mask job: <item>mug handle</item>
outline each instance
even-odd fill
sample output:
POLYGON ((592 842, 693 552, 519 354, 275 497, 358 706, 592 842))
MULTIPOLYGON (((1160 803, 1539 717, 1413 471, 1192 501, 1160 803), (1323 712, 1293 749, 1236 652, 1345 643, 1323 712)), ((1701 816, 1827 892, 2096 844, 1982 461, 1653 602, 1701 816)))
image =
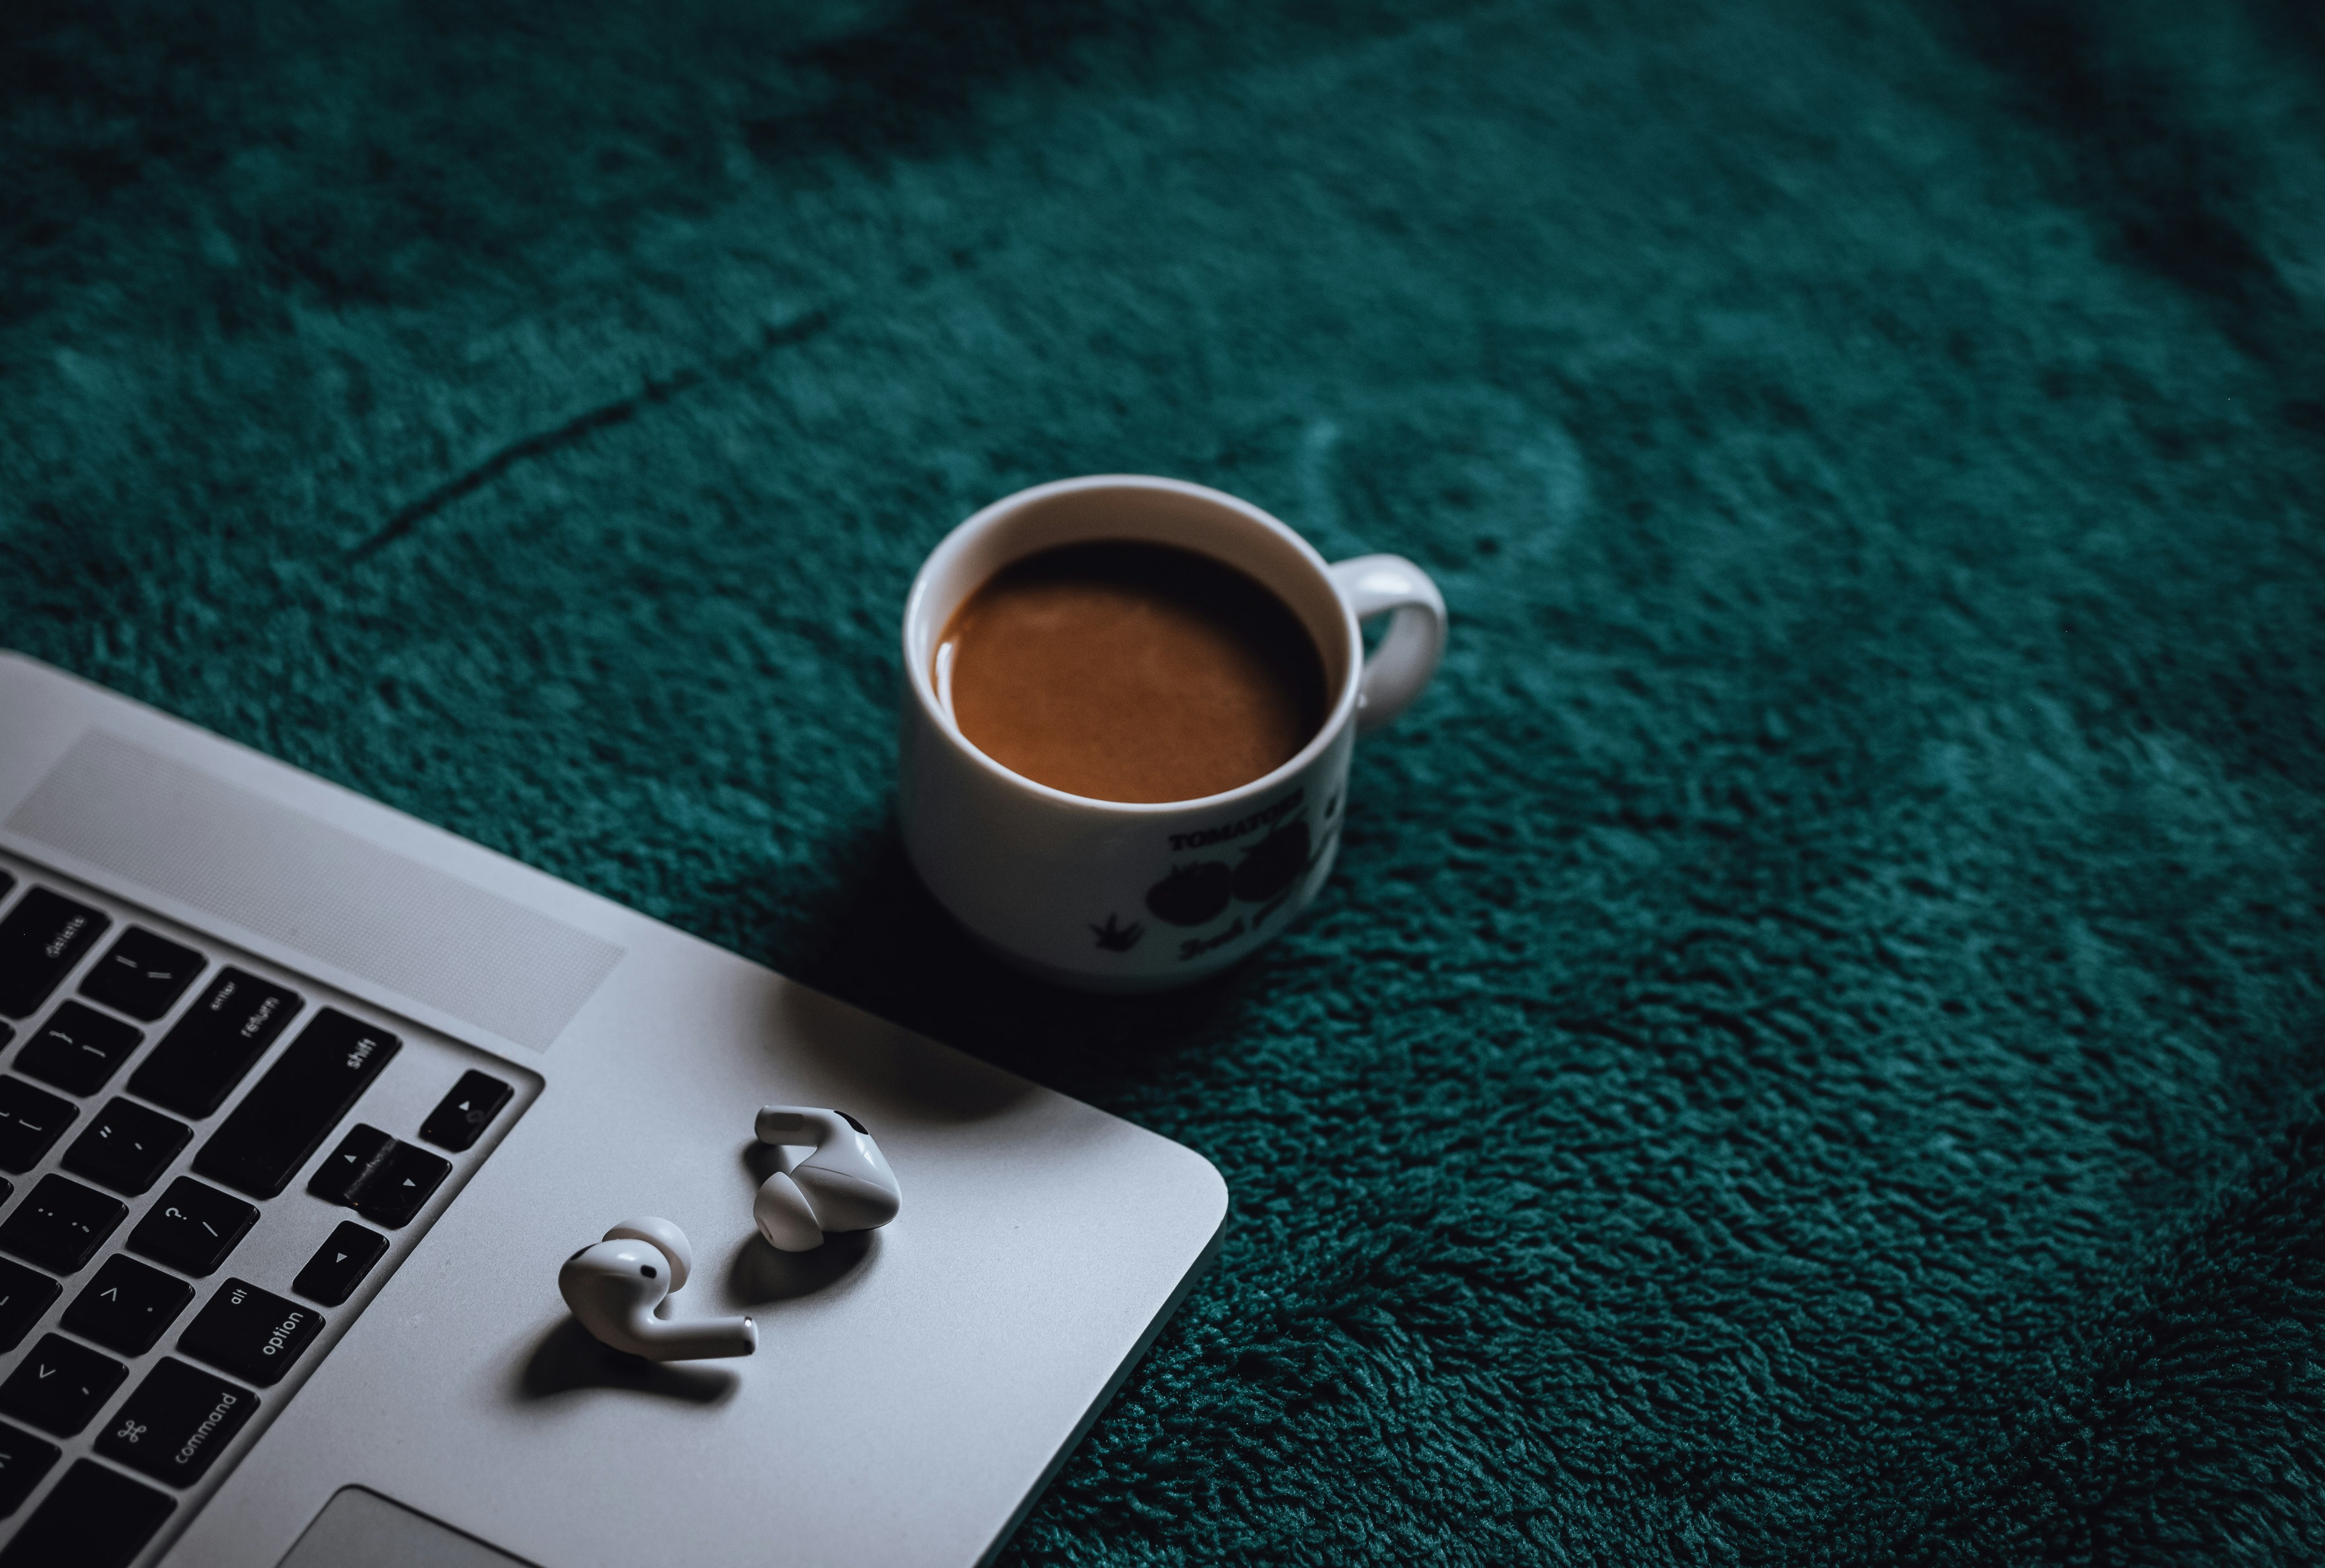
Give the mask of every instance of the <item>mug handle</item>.
POLYGON ((1330 564, 1327 569, 1333 584, 1361 623, 1385 613, 1394 615, 1389 630, 1362 667, 1356 723, 1359 734, 1378 730, 1398 717, 1417 699, 1432 676, 1441 658, 1447 636, 1447 615, 1441 594, 1428 575, 1413 563, 1395 555, 1374 554, 1330 564))

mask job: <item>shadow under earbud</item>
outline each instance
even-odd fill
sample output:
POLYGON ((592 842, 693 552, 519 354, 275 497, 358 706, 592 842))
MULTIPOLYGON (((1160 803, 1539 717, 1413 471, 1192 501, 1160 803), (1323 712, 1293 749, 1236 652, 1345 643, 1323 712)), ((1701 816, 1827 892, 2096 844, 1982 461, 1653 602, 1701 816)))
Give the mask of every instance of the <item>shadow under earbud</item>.
POLYGON ((755 1187, 781 1168, 782 1148, 778 1146, 754 1140, 744 1146, 742 1157, 755 1187))
MULTIPOLYGON (((808 1296, 838 1285, 857 1270, 876 1248, 877 1231, 845 1232, 828 1236, 820 1245, 804 1253, 787 1253, 775 1248, 754 1230, 731 1257, 724 1284, 727 1299, 748 1306, 808 1296)), ((740 1158, 755 1187, 780 1168, 780 1147, 755 1140, 742 1146, 740 1158)))
POLYGON ((759 1305, 807 1296, 837 1285, 855 1273, 876 1248, 876 1232, 852 1232, 829 1236, 817 1248, 803 1253, 785 1253, 772 1247, 755 1232, 740 1246, 730 1261, 725 1283, 726 1297, 746 1305, 759 1305))
POLYGON ((566 1316, 542 1339, 517 1375, 517 1393, 524 1399, 542 1399, 590 1388, 625 1389, 706 1406, 721 1402, 733 1396, 740 1382, 737 1373, 721 1365, 656 1362, 613 1350, 597 1341, 575 1319, 566 1316))

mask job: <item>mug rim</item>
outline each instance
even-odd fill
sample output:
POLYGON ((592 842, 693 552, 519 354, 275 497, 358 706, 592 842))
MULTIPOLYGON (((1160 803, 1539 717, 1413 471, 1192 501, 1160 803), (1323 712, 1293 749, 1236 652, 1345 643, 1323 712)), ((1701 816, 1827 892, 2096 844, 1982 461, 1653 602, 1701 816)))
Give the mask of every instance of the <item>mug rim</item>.
POLYGON ((922 562, 907 596, 900 633, 908 682, 922 715, 950 745, 996 778, 1065 806, 1132 817, 1148 817, 1229 806, 1285 783, 1318 760, 1353 718, 1362 686, 1364 649, 1354 611, 1330 576, 1329 564, 1304 537, 1264 510, 1231 494, 1198 483, 1150 475, 1094 474, 1051 480, 1011 493, 983 506, 954 526, 922 562), (1254 781, 1210 795, 1168 802, 1117 802, 1062 791, 1006 767, 971 743, 939 703, 928 661, 913 656, 913 626, 926 617, 933 577, 976 538, 1023 506, 1059 495, 1098 489, 1158 491, 1176 494, 1219 506, 1288 543, 1328 590, 1338 609, 1346 653, 1339 691, 1314 735, 1294 756, 1254 781))

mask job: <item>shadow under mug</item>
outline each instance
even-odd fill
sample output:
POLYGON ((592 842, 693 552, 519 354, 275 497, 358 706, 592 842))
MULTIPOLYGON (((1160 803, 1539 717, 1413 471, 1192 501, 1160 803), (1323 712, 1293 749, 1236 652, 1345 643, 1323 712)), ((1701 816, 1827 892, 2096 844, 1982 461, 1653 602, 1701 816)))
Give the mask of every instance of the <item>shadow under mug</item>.
POLYGON ((1144 476, 1093 476, 1046 483, 998 500, 960 524, 923 562, 907 599, 902 632, 906 691, 900 735, 900 817, 908 856, 931 893, 968 932, 1006 960, 1045 979, 1097 992, 1153 991, 1194 982, 1240 960, 1290 923, 1328 878, 1338 845, 1355 738, 1387 724, 1416 699, 1435 671, 1447 636, 1443 598, 1422 571, 1397 556, 1372 555, 1330 564, 1289 527, 1253 505, 1196 484, 1144 476), (1323 661, 1329 702, 1323 725, 1295 756, 1263 777, 1223 793, 1174 803, 1114 803, 1070 794, 1010 771, 978 750, 958 728, 936 662, 943 631, 959 605, 1007 563, 1051 547, 1101 539, 1145 541, 1194 550, 1235 566, 1269 589, 1305 625, 1323 661), (1384 613, 1395 618, 1368 659, 1358 624, 1384 613))

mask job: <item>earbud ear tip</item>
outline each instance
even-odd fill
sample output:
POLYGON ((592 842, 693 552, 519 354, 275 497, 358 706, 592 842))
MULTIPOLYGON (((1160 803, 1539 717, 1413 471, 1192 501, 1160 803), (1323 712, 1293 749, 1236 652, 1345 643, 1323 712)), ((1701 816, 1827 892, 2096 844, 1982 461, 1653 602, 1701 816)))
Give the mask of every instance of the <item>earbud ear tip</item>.
POLYGON ((663 1254, 671 1271, 671 1293, 683 1288, 692 1269, 691 1245, 681 1229, 668 1219, 649 1216, 627 1220, 610 1229, 605 1235, 604 1240, 634 1239, 647 1243, 663 1254))
POLYGON ((802 1252, 820 1246, 824 1234, 805 1195, 791 1176, 779 1172, 770 1174, 760 1187, 754 1203, 754 1218, 761 1236, 773 1248, 787 1252, 802 1252))

